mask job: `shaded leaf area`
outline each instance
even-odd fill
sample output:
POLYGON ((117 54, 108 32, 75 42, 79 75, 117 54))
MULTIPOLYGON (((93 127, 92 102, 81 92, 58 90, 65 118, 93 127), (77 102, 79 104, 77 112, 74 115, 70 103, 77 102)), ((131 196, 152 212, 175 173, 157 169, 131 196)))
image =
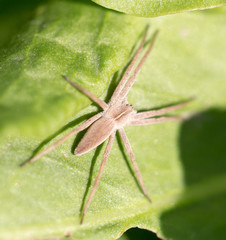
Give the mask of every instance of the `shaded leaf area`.
POLYGON ((226 213, 224 206, 226 199, 226 150, 223 143, 226 143, 226 110, 216 109, 211 109, 195 116, 182 124, 179 137, 180 154, 184 171, 184 181, 188 189, 180 199, 176 206, 164 212, 161 216, 161 223, 164 234, 167 238, 179 240, 180 239, 217 239, 226 238, 225 230, 226 224, 224 220, 226 217, 226 213), (195 184, 197 186, 192 188, 195 184))
POLYGON ((0 225, 1 239, 20 239, 64 237, 70 235, 72 239, 117 239, 128 229, 136 226, 156 232, 158 236, 173 239, 213 239, 214 232, 217 239, 225 239, 223 228, 225 185, 224 150, 225 140, 224 129, 226 101, 225 90, 225 60, 226 54, 224 46, 225 26, 225 10, 197 12, 152 19, 150 34, 160 28, 160 34, 152 53, 145 64, 129 95, 129 102, 138 110, 145 110, 165 106, 195 96, 195 100, 184 108, 172 114, 179 115, 186 114, 190 117, 183 123, 167 123, 151 126, 127 127, 126 131, 130 140, 146 186, 153 202, 149 203, 138 188, 131 165, 119 138, 115 141, 96 194, 85 218, 83 226, 79 224, 81 211, 98 171, 106 143, 94 150, 80 157, 75 157, 72 152, 84 133, 79 134, 48 154, 38 161, 23 168, 18 168, 19 164, 31 156, 34 150, 40 150, 65 135, 85 119, 96 113, 98 109, 84 97, 60 79, 62 72, 97 95, 107 95, 114 90, 118 78, 115 74, 107 90, 111 75, 125 64, 135 43, 146 25, 144 20, 109 11, 95 5, 71 2, 54 2, 37 10, 37 15, 21 36, 24 41, 16 40, 5 53, 2 62, 6 69, 1 76, 1 102, 7 110, 1 118, 2 127, 0 151, 1 155, 0 173, 0 225), (35 55, 15 65, 12 56, 19 56, 35 46, 35 55), (100 34, 98 39, 108 46, 101 51, 96 45, 95 34, 100 34), (210 221, 208 213, 215 218, 219 214, 219 221, 210 221), (43 35, 49 40, 44 44, 43 35), (217 165, 211 168, 211 161, 217 165), (203 212, 207 207, 209 212, 203 212), (101 20, 105 23, 100 26, 101 20), (56 44, 61 40, 61 45, 56 44), (219 136, 215 137, 215 131, 219 136))
POLYGON ((182 0, 141 0, 143 1, 135 0, 123 0, 125 1, 117 0, 91 0, 102 6, 115 10, 129 14, 145 17, 153 17, 177 13, 201 9, 211 8, 225 5, 226 1, 224 0, 182 0))

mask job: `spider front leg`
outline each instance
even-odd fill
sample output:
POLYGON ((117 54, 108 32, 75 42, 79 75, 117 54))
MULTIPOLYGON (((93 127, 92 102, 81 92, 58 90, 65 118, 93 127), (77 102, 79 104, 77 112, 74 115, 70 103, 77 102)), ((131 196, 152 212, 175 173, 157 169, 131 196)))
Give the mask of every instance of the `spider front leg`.
POLYGON ((129 91, 133 85, 137 76, 146 60, 152 49, 154 45, 156 38, 158 34, 158 32, 157 30, 154 34, 152 39, 146 52, 142 58, 141 59, 138 65, 135 69, 134 72, 130 78, 127 82, 125 86, 121 91, 118 97, 118 100, 122 100, 125 99, 129 92, 129 91))
POLYGON ((122 77, 111 98, 110 103, 111 104, 112 104, 116 101, 118 97, 125 85, 127 81, 128 80, 133 67, 135 67, 134 66, 140 55, 142 50, 145 43, 146 38, 148 30, 148 26, 145 31, 144 35, 140 44, 140 45, 136 51, 134 56, 131 62, 126 70, 126 71, 122 77))

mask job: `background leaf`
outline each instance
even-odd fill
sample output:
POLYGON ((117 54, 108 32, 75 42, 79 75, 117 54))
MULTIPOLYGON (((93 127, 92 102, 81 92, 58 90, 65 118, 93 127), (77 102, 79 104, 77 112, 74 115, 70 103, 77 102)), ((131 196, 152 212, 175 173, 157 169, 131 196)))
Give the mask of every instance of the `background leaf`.
POLYGON ((183 123, 167 123, 159 125, 140 127, 127 127, 126 131, 130 140, 145 183, 153 201, 150 205, 140 191, 134 179, 132 171, 119 140, 115 142, 99 187, 88 212, 83 225, 79 224, 79 214, 98 170, 105 145, 83 156, 75 158, 71 152, 83 134, 66 142, 34 164, 19 169, 19 164, 31 156, 36 147, 44 147, 66 134, 80 122, 98 110, 88 100, 62 80, 61 75, 65 74, 97 95, 109 96, 117 82, 117 73, 113 78, 109 88, 107 87, 112 75, 126 63, 133 47, 147 23, 144 19, 128 16, 101 8, 93 4, 78 2, 61 2, 57 1, 37 9, 36 15, 32 21, 8 48, 2 50, 0 84, 1 125, 0 204, 1 239, 22 239, 63 236, 70 232, 75 239, 116 239, 127 229, 136 226, 154 231, 167 239, 225 239, 224 223, 225 182, 225 109, 226 104, 225 87, 226 71, 224 65, 226 55, 224 45, 225 27, 225 9, 191 13, 152 19, 151 24, 152 33, 159 28, 160 33, 154 49, 130 93, 129 100, 137 110, 164 106, 194 96, 196 100, 176 114, 189 114, 190 118, 183 123))
POLYGON ((224 0, 182 0, 145 0, 140 1, 138 0, 123 0, 125 1, 117 0, 91 0, 105 7, 129 14, 145 17, 153 17, 177 13, 186 11, 190 11, 199 9, 203 9, 216 7, 225 5, 226 1, 224 0))

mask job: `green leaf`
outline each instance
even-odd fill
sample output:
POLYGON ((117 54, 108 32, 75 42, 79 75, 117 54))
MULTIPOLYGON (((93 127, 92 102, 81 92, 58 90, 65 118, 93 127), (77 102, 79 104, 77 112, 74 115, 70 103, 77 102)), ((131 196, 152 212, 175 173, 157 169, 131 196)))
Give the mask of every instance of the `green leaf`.
POLYGON ((126 229, 136 226, 154 231, 166 239, 193 239, 198 240, 225 239, 225 173, 226 112, 225 79, 226 73, 225 66, 226 54, 224 46, 225 25, 225 9, 190 13, 153 19, 151 23, 151 34, 158 28, 160 33, 153 50, 129 95, 129 102, 138 110, 160 107, 195 96, 195 100, 184 108, 173 114, 191 116, 183 123, 167 123, 152 126, 126 127, 126 131, 130 140, 147 189, 152 198, 152 205, 147 201, 136 184, 133 172, 128 164, 120 140, 115 142, 95 196, 85 217, 84 225, 80 225, 80 210, 87 197, 98 170, 106 144, 80 157, 75 157, 71 152, 83 135, 72 138, 36 162, 23 168, 17 166, 30 157, 37 147, 44 148, 69 132, 79 123, 98 110, 88 99, 64 82, 61 75, 66 75, 98 96, 109 96, 116 84, 116 74, 108 87, 111 76, 125 65, 136 42, 147 23, 144 19, 128 16, 90 4, 78 2, 64 2, 56 1, 43 6, 37 10, 37 15, 12 44, 8 49, 4 49, 1 56, 0 91, 1 160, 0 167, 0 239, 21 239, 62 237, 70 232, 75 239, 117 239, 126 229))
POLYGON ((183 0, 146 0, 138 1, 140 0, 122 0, 124 1, 118 0, 91 0, 94 2, 108 8, 118 11, 138 16, 147 17, 153 17, 165 15, 178 13, 188 11, 211 8, 222 6, 226 4, 225 0, 183 0))

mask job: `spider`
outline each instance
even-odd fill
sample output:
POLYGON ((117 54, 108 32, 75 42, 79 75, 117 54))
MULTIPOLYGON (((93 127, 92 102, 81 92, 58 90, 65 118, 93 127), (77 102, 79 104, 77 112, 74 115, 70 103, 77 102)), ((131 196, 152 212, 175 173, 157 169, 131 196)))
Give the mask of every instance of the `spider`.
POLYGON ((154 118, 153 117, 161 115, 173 110, 183 107, 188 101, 175 105, 156 110, 136 113, 138 112, 127 102, 127 96, 130 89, 134 83, 137 75, 140 71, 142 66, 147 58, 154 44, 158 32, 155 33, 145 53, 131 76, 130 75, 140 55, 146 41, 147 29, 146 30, 139 46, 135 53, 133 58, 112 95, 109 104, 98 98, 86 89, 71 81, 67 76, 63 76, 66 81, 101 107, 103 111, 95 115, 84 122, 71 132, 43 151, 34 156, 20 165, 23 166, 38 159, 55 148, 70 137, 88 128, 86 133, 77 146, 74 151, 75 155, 78 156, 85 154, 98 146, 106 140, 109 139, 105 150, 99 171, 88 199, 82 211, 81 218, 81 223, 83 222, 85 214, 87 211, 94 196, 101 178, 102 173, 112 147, 116 132, 118 131, 132 162, 137 179, 142 190, 147 199, 151 202, 150 198, 145 187, 140 171, 137 164, 130 144, 124 129, 124 126, 142 125, 146 125, 164 122, 170 120, 182 120, 182 117, 175 117, 165 116, 154 118))

